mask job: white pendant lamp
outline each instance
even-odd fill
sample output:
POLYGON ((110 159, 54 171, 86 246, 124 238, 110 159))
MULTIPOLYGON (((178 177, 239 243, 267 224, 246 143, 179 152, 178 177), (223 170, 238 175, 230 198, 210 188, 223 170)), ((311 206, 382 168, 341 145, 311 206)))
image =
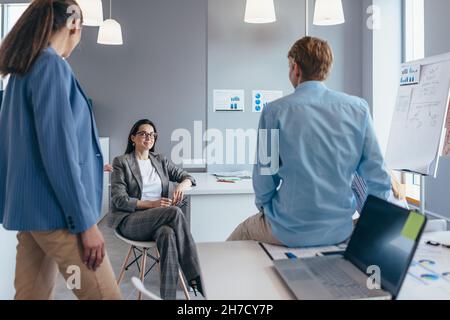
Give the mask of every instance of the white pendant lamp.
POLYGON ((112 0, 110 0, 110 19, 105 20, 101 25, 99 31, 97 43, 107 45, 123 45, 123 41, 122 32, 121 26, 116 20, 112 19, 112 0))
POLYGON ((245 16, 244 21, 247 23, 271 23, 276 21, 276 16, 275 11, 274 4, 273 0, 247 0, 246 5, 245 16))
POLYGON ((83 15, 83 25, 88 26, 100 26, 104 20, 103 15, 103 8, 101 0, 77 0, 78 5, 79 5, 83 15))
POLYGON ((315 7, 314 18, 313 25, 325 26, 336 25, 345 23, 344 11, 343 10, 342 0, 316 0, 315 7))

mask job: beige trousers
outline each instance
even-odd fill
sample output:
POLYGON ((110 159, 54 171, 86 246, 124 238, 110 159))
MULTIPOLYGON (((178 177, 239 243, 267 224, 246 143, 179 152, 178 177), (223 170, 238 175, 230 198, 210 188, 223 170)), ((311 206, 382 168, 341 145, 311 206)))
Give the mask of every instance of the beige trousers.
POLYGON ((67 229, 49 232, 19 232, 17 236, 18 240, 16 263, 15 286, 16 291, 15 300, 45 300, 52 299, 58 270, 66 280, 66 287, 74 293, 78 299, 87 300, 120 300, 121 296, 108 256, 105 257, 100 267, 95 271, 89 270, 82 261, 82 249, 80 236, 68 233, 67 229))
POLYGON ((241 241, 252 240, 275 245, 282 245, 282 243, 274 237, 270 225, 267 220, 263 213, 259 213, 247 219, 239 225, 237 227, 232 233, 226 241, 241 241))

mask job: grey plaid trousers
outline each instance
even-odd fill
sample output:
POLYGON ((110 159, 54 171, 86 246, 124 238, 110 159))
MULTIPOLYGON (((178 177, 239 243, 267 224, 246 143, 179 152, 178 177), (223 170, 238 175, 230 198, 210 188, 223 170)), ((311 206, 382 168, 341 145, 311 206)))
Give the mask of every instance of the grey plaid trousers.
POLYGON ((119 226, 120 233, 125 237, 131 240, 140 241, 155 241, 161 257, 160 263, 161 271, 161 280, 160 291, 162 299, 172 300, 176 299, 176 292, 178 284, 178 270, 179 266, 189 282, 200 275, 200 270, 197 251, 194 241, 190 232, 188 223, 182 211, 179 207, 173 206, 171 207, 163 207, 134 212, 123 220, 119 226))

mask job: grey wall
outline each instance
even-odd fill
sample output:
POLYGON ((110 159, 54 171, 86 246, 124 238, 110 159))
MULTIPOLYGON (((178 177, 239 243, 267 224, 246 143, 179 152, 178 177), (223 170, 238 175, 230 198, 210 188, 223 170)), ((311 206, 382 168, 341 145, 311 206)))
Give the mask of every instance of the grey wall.
POLYGON ((384 153, 387 148, 393 113, 395 108, 398 90, 398 77, 402 59, 403 48, 402 43, 402 15, 403 11, 402 0, 373 0, 373 4, 380 9, 380 28, 372 31, 373 40, 372 51, 373 59, 373 63, 371 72, 373 81, 373 114, 374 126, 381 149, 384 153))
MULTIPOLYGON (((253 89, 282 90, 285 95, 292 93, 293 89, 288 78, 288 70, 287 53, 294 42, 305 35, 305 0, 275 0, 277 22, 272 24, 256 25, 243 23, 245 4, 245 0, 209 0, 208 17, 208 128, 216 128, 223 132, 227 129, 257 129, 260 114, 251 112, 251 95, 253 89), (213 89, 245 89, 246 94, 245 105, 245 112, 213 112, 213 89)), ((329 41, 333 48, 335 56, 335 62, 333 72, 327 83, 329 87, 356 95, 362 95, 362 2, 358 0, 343 0, 346 19, 346 23, 338 26, 320 27, 312 25, 314 2, 310 0, 310 35, 320 37, 329 41)), ((252 169, 250 163, 255 154, 247 154, 246 164, 224 165, 208 165, 208 171, 252 169)))
MULTIPOLYGON (((288 70, 287 53, 291 46, 296 40, 304 35, 304 0, 275 0, 275 7, 277 18, 277 22, 270 24, 244 24, 245 0, 208 0, 208 128, 218 129, 225 133, 225 129, 257 129, 260 113, 253 113, 251 109, 252 90, 282 90, 284 94, 290 94, 294 90, 288 79, 288 70), (246 94, 245 105, 245 112, 213 112, 213 89, 244 89, 246 94)), ((249 164, 254 157, 254 152, 249 152, 244 165, 208 165, 208 171, 236 170, 252 168, 249 164)))
MULTIPOLYGON (((371 106, 373 114, 373 67, 374 63, 373 58, 373 51, 374 47, 373 38, 373 31, 368 29, 366 26, 366 19, 363 19, 361 26, 362 30, 362 70, 363 74, 362 79, 362 96, 368 103, 371 106)), ((366 11, 369 6, 373 5, 373 0, 362 0, 362 10, 361 15, 366 17, 366 11)))
POLYGON ((310 35, 324 39, 328 41, 332 47, 335 60, 332 73, 326 83, 330 88, 342 91, 352 95, 362 96, 363 90, 362 79, 363 71, 362 67, 363 37, 363 1, 359 0, 342 0, 346 20, 345 24, 334 26, 316 26, 312 24, 314 11, 314 1, 310 0, 310 35))
MULTIPOLYGON (((448 34, 450 27, 450 21, 448 17, 450 10, 450 1, 446 0, 425 0, 425 48, 426 56, 430 56, 450 52, 450 42, 448 34)), ((438 172, 437 179, 427 179, 426 184, 426 201, 427 210, 436 214, 444 216, 450 219, 450 158, 441 158, 438 172)))
MULTIPOLYGON (((114 0, 113 5, 113 17, 122 25, 124 41, 124 46, 104 46, 96 43, 98 28, 84 27, 82 42, 70 58, 69 61, 88 95, 93 99, 95 116, 101 136, 109 136, 111 140, 111 157, 124 153, 128 132, 135 121, 142 118, 149 118, 155 121, 160 133, 158 144, 159 150, 169 156, 172 144, 170 138, 172 131, 177 128, 191 129, 195 120, 206 122, 206 6, 207 0, 114 0)), ((103 1, 106 20, 109 11, 109 1, 103 1)))
MULTIPOLYGON (((176 128, 185 128, 193 133, 193 121, 202 121, 203 127, 216 128, 221 130, 238 128, 247 129, 257 127, 260 114, 251 112, 251 89, 277 89, 289 95, 293 90, 288 80, 287 53, 292 44, 305 34, 305 21, 304 0, 275 0, 278 21, 274 24, 260 25, 244 24, 245 0, 115 0, 113 4, 113 17, 122 25, 125 44, 121 46, 103 46, 96 43, 98 28, 84 27, 82 42, 70 58, 69 61, 86 92, 94 100, 94 111, 101 136, 109 136, 111 140, 111 157, 123 153, 128 132, 133 122, 141 118, 152 118, 160 130, 159 150, 168 155, 176 142, 171 143, 170 136, 176 128), (246 89, 246 111, 242 113, 212 113, 212 93, 214 89, 234 89, 246 89)), ((312 25, 314 1, 310 0, 310 35, 321 37, 329 41, 333 47, 335 58, 334 70, 327 83, 331 88, 362 96, 362 2, 358 0, 343 0, 346 23, 340 26, 318 27, 312 25)), ((209 171, 251 169, 249 163, 254 156, 253 152, 247 155, 246 165, 209 166, 209 171)), ((103 1, 105 17, 109 11, 109 1, 103 1)))

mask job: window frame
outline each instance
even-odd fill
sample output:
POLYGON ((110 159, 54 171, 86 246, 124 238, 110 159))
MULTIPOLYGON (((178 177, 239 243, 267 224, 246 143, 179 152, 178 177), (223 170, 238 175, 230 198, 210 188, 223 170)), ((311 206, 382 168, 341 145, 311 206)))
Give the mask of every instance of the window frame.
MULTIPOLYGON (((0 41, 2 41, 6 35, 10 30, 8 30, 8 26, 13 26, 16 22, 15 20, 13 24, 10 24, 10 18, 8 15, 8 9, 12 7, 20 7, 24 6, 26 11, 26 9, 30 4, 30 2, 27 2, 23 1, 25 2, 4 3, 0 4, 0 41)), ((4 78, 0 78, 0 90, 4 90, 7 84, 7 81, 8 77, 4 78)))
MULTIPOLYGON (((402 63, 421 59, 425 57, 425 19, 424 4, 425 0, 403 0, 403 59, 402 63)), ((420 205, 420 187, 421 189, 420 175, 409 173, 404 173, 402 176, 402 183, 405 184, 407 200, 412 204, 416 205, 420 205)))

